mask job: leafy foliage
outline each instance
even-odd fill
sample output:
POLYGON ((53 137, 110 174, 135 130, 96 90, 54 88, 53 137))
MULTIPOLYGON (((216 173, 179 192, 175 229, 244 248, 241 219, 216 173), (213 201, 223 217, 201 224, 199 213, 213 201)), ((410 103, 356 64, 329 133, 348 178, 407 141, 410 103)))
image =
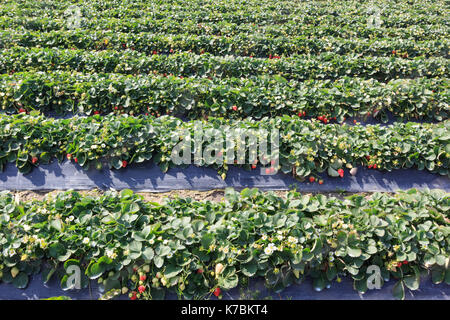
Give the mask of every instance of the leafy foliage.
MULTIPOLYGON (((414 189, 392 195, 377 193, 370 196, 354 195, 342 200, 331 197, 302 195, 292 190, 285 200, 271 193, 264 194, 255 189, 246 189, 239 193, 227 189, 225 201, 218 203, 177 198, 161 204, 145 202, 141 197, 128 190, 120 192, 109 191, 99 197, 85 196, 71 190, 41 200, 22 202, 7 192, 0 193, 0 253, 0 278, 21 288, 26 287, 28 277, 39 272, 43 266, 52 266, 59 278, 64 276, 67 265, 78 264, 88 277, 104 285, 109 298, 122 293, 138 299, 161 299, 167 289, 177 292, 180 298, 203 298, 213 293, 217 288, 228 290, 253 277, 264 277, 268 287, 276 291, 309 277, 313 277, 316 290, 321 290, 344 275, 354 278, 356 290, 364 292, 368 265, 378 265, 384 281, 394 278, 400 281, 394 286, 393 295, 403 299, 405 287, 417 291, 423 273, 431 273, 434 283, 448 282, 449 244, 450 223, 448 215, 450 202, 448 194, 437 190, 418 191, 414 189), (62 229, 56 230, 51 223, 57 219, 62 229)), ((84 287, 88 286, 88 281, 82 281, 84 287)))

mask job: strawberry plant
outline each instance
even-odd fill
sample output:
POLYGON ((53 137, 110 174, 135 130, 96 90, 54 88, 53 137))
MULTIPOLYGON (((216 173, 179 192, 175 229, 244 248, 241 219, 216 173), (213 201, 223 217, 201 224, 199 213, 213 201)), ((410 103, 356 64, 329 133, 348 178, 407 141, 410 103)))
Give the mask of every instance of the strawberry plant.
MULTIPOLYGON (((291 117, 287 116, 259 120, 227 120, 220 118, 211 118, 207 121, 194 121, 184 122, 176 118, 167 116, 157 118, 150 116, 131 117, 127 116, 108 116, 76 117, 69 119, 52 119, 41 116, 23 114, 8 116, 0 114, 0 169, 9 162, 14 162, 21 172, 27 173, 36 165, 47 163, 56 158, 60 161, 76 158, 77 165, 84 167, 92 166, 98 168, 106 167, 118 169, 123 168, 132 163, 139 163, 152 159, 164 172, 177 165, 171 161, 171 153, 179 141, 172 138, 190 135, 193 142, 199 125, 206 131, 214 128, 225 142, 233 130, 278 129, 280 134, 279 169, 285 173, 292 173, 300 179, 326 171, 331 176, 337 177, 344 174, 339 170, 348 170, 354 167, 363 166, 380 170, 392 170, 412 167, 448 176, 450 158, 448 121, 436 124, 398 123, 389 126, 371 125, 365 126, 357 125, 353 126, 332 124, 324 125, 314 120, 303 120, 295 116, 291 117), (34 157, 39 159, 33 163, 34 157)), ((210 164, 224 175, 230 165, 223 162, 210 164)), ((207 165, 203 158, 197 160, 192 147, 191 156, 193 162, 207 165)), ((250 164, 242 166, 250 169, 250 164)), ((227 158, 227 152, 222 155, 227 158)))
POLYGON ((304 112, 309 116, 324 115, 342 122, 344 117, 374 117, 387 122, 387 111, 402 119, 446 120, 448 116, 448 79, 440 78, 394 79, 385 84, 372 79, 366 80, 357 78, 343 77, 336 80, 307 80, 302 82, 286 79, 280 76, 260 76, 246 79, 232 78, 219 79, 189 78, 170 76, 136 76, 116 74, 85 74, 56 71, 51 73, 16 73, 12 75, 0 75, 0 90, 4 91, 0 99, 3 110, 13 111, 22 108, 33 110, 96 114, 113 112, 117 114, 128 112, 132 114, 152 113, 157 114, 173 114, 194 119, 206 116, 229 116, 234 118, 274 116, 304 112))
POLYGON ((443 191, 411 190, 390 195, 377 193, 370 196, 354 195, 342 200, 321 195, 310 196, 291 191, 285 199, 270 193, 265 194, 253 189, 246 189, 239 193, 227 189, 224 202, 195 201, 179 198, 161 204, 147 202, 129 190, 118 192, 109 191, 100 196, 84 196, 77 192, 70 191, 47 197, 41 201, 18 201, 8 192, 0 192, 0 280, 25 289, 31 276, 42 272, 44 283, 57 276, 63 289, 70 289, 67 282, 70 266, 78 266, 82 271, 81 287, 88 287, 89 279, 99 282, 110 295, 128 294, 131 300, 163 298, 167 290, 177 293, 179 298, 189 299, 221 296, 222 292, 238 286, 250 278, 264 277, 267 287, 277 291, 311 277, 315 290, 322 290, 345 275, 353 279, 355 291, 367 292, 368 266, 375 265, 381 269, 382 283, 391 280, 397 281, 392 292, 396 298, 404 298, 406 289, 417 290, 424 274, 431 274, 434 283, 450 282, 449 255, 450 223, 448 218, 449 198, 443 191))

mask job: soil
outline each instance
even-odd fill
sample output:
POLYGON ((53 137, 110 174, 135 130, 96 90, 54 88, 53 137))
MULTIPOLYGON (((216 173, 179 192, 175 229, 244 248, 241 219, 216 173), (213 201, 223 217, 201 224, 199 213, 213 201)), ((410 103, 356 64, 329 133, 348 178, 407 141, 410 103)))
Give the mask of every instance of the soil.
MULTIPOLYGON (((218 202, 224 200, 224 190, 217 189, 208 191, 184 190, 175 190, 167 192, 137 192, 137 194, 142 195, 145 200, 151 202, 156 202, 161 203, 164 198, 173 198, 177 197, 184 198, 191 198, 198 201, 205 200, 218 202)), ((42 200, 47 194, 56 194, 63 191, 61 190, 55 190, 51 191, 13 191, 12 193, 14 194, 22 201, 42 200)), ((95 189, 91 190, 87 190, 77 191, 84 195, 98 196, 105 192, 102 190, 95 189)), ((335 197, 341 199, 347 196, 351 195, 351 193, 322 193, 328 197, 335 197)), ((271 191, 278 196, 284 198, 289 191, 271 191)), ((365 196, 371 193, 364 193, 365 196)), ((313 194, 312 192, 307 194, 313 194)))

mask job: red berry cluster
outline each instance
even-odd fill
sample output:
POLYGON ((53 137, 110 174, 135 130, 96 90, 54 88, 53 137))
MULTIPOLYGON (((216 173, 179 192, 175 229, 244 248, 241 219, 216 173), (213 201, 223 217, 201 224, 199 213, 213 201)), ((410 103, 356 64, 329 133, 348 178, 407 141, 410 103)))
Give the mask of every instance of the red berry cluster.
POLYGON ((397 268, 398 266, 399 268, 403 265, 407 265, 409 262, 406 260, 402 261, 404 262, 399 261, 397 264, 397 268))
POLYGON ((332 120, 336 121, 336 117, 328 117, 324 115, 322 116, 323 115, 319 116, 318 115, 317 119, 325 124, 326 124, 332 120))

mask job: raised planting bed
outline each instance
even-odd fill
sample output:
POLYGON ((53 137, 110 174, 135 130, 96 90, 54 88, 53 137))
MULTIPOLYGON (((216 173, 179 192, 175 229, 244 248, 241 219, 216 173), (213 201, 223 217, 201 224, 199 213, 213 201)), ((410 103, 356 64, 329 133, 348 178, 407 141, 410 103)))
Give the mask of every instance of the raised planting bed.
MULTIPOLYGON (((44 164, 56 159, 62 161, 67 158, 86 168, 91 165, 101 170, 105 159, 109 168, 121 169, 132 163, 141 163, 151 159, 165 172, 171 167, 177 167, 177 161, 172 153, 178 152, 179 157, 186 154, 189 161, 199 166, 210 166, 216 169, 224 180, 229 166, 237 164, 249 169, 255 169, 258 164, 266 166, 266 174, 274 173, 278 170, 302 179, 316 180, 318 174, 325 171, 332 177, 344 177, 353 167, 362 166, 377 170, 391 170, 405 168, 414 168, 448 176, 450 156, 449 121, 433 124, 421 123, 397 123, 387 126, 374 125, 356 126, 333 124, 325 125, 318 122, 286 116, 259 120, 226 120, 222 118, 211 118, 207 121, 194 121, 184 122, 176 118, 166 116, 157 118, 150 116, 131 117, 125 116, 110 116, 76 117, 69 119, 55 119, 22 114, 9 116, 0 114, 0 170, 9 162, 15 162, 20 172, 27 173, 40 164, 44 164), (259 139, 247 145, 256 145, 260 138, 266 138, 268 146, 276 129, 279 134, 279 150, 273 149, 262 154, 247 148, 244 155, 237 152, 237 141, 234 145, 224 143, 230 136, 237 139, 243 134, 252 134, 259 139), (201 132, 206 145, 214 147, 216 154, 212 154, 212 159, 207 158, 204 152, 199 155, 194 142, 200 140, 195 136, 201 132)), ((180 161, 178 165, 185 168, 187 163, 180 161)))
POLYGON ((308 80, 302 81, 288 80, 278 75, 270 76, 261 76, 243 79, 235 78, 186 78, 169 75, 153 75, 91 74, 59 71, 49 72, 28 72, 0 75, 0 87, 4 92, 0 99, 3 110, 11 112, 23 112, 32 110, 64 112, 98 113, 163 114, 171 113, 193 119, 211 116, 224 116, 235 118, 293 115, 301 117, 326 117, 326 122, 342 122, 347 117, 359 116, 374 117, 387 122, 387 110, 400 119, 447 120, 449 111, 449 79, 443 78, 394 79, 386 83, 358 78, 342 77, 336 80, 308 80))
POLYGON ((213 295, 219 297, 225 292, 258 277, 264 277, 267 287, 278 291, 306 278, 312 279, 314 288, 322 290, 341 277, 348 276, 353 279, 355 289, 364 294, 368 289, 368 266, 376 266, 380 269, 381 283, 395 278, 396 282, 392 288, 394 297, 401 299, 405 298, 405 289, 418 290, 423 274, 430 274, 434 283, 450 283, 449 254, 449 237, 450 229, 448 192, 411 190, 394 194, 355 195, 342 199, 320 195, 313 196, 290 192, 283 198, 271 193, 264 194, 255 189, 245 189, 240 193, 227 189, 224 202, 196 201, 189 198, 176 198, 163 203, 147 202, 129 190, 118 192, 110 191, 98 196, 85 195, 72 191, 49 196, 42 200, 22 201, 9 192, 0 192, 0 219, 1 281, 26 289, 31 275, 41 273, 44 283, 56 276, 63 289, 69 289, 73 267, 81 269, 80 288, 86 287, 90 279, 97 279, 109 298, 126 292, 133 299, 162 298, 167 291, 177 294, 179 298, 204 298, 213 295))

